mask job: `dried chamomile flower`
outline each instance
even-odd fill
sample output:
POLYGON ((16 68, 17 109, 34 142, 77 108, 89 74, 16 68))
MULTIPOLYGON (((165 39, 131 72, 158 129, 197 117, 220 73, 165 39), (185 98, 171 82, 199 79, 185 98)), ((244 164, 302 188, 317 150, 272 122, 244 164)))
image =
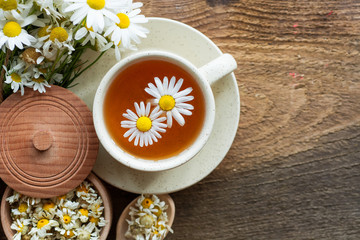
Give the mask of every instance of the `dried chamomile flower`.
POLYGON ((13 238, 17 240, 50 240, 54 239, 61 240, 71 239, 78 240, 94 240, 99 239, 101 230, 107 223, 103 215, 104 206, 103 201, 91 183, 84 181, 78 188, 64 195, 49 199, 37 199, 24 196, 16 192, 7 199, 11 208, 11 214, 13 222, 11 228, 17 231, 13 238))
POLYGON ((158 240, 163 239, 168 231, 173 232, 173 230, 167 225, 168 219, 166 212, 168 206, 155 195, 143 195, 139 197, 134 207, 130 207, 130 220, 126 219, 128 225, 128 229, 125 235, 126 238, 135 239, 147 239, 158 240))

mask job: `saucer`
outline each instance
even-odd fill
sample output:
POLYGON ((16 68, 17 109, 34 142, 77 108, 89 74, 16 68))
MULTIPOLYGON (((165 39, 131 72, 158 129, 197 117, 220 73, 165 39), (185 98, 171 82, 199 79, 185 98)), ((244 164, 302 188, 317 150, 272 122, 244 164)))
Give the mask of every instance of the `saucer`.
MULTIPOLYGON (((178 191, 186 188, 200 181, 213 171, 221 162, 230 148, 235 137, 238 126, 240 114, 240 100, 237 82, 234 74, 232 73, 215 83, 212 88, 215 97, 216 109, 216 114, 214 128, 212 133, 207 143, 201 151, 192 159, 186 163, 180 166, 170 170, 159 172, 145 172, 134 170, 123 165, 111 157, 101 145, 100 147, 97 160, 93 170, 103 180, 116 187, 126 191, 139 194, 143 193, 162 194, 178 191)), ((223 54, 218 47, 207 37, 195 29, 182 23, 173 20, 161 18, 148 18, 149 22, 145 25, 150 31, 148 36, 138 47, 138 51, 149 50, 161 50, 174 53, 188 60, 198 67, 202 66, 223 54)), ((94 96, 98 86, 102 78, 105 74, 116 62, 115 56, 113 51, 109 50, 96 64, 82 74, 76 81, 79 84, 69 90, 81 97, 91 110, 92 109, 94 96)), ((96 58, 98 53, 92 52, 88 52, 84 58, 90 61, 96 58)), ((122 54, 124 58, 136 52, 127 52, 122 54)))

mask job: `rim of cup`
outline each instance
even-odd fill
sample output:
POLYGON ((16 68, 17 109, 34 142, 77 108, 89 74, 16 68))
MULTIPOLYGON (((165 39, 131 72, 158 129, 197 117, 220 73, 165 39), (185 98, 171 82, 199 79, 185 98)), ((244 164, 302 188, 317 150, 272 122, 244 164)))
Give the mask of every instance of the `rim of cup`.
POLYGON ((168 52, 153 50, 135 53, 123 59, 113 66, 105 75, 101 81, 95 95, 93 107, 93 118, 96 132, 101 144, 104 148, 113 158, 126 166, 137 170, 153 172, 168 170, 179 166, 185 163, 194 157, 205 145, 212 131, 215 119, 215 100, 210 85, 197 67, 187 60, 175 54, 168 52), (123 150, 119 145, 117 145, 108 132, 105 123, 103 113, 103 106, 106 93, 111 84, 117 75, 123 70, 134 63, 149 59, 164 60, 173 63, 182 68, 193 76, 202 91, 205 103, 205 114, 203 126, 198 136, 192 144, 180 153, 171 157, 159 160, 143 159, 132 155, 123 150))

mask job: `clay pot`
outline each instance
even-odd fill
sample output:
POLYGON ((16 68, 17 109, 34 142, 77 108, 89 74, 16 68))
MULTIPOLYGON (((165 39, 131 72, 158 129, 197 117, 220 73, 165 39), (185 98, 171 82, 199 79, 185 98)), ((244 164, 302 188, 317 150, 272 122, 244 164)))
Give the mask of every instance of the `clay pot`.
MULTIPOLYGON (((106 240, 109 233, 112 221, 113 214, 111 200, 106 188, 105 187, 98 177, 91 173, 86 179, 93 184, 98 193, 102 198, 104 206, 104 217, 107 222, 106 226, 101 229, 100 236, 99 240, 106 240)), ((11 188, 7 187, 2 198, 0 211, 1 217, 1 222, 4 232, 6 236, 9 240, 13 239, 13 235, 17 232, 10 228, 12 221, 10 214, 10 205, 5 199, 12 195, 13 190, 11 188)))

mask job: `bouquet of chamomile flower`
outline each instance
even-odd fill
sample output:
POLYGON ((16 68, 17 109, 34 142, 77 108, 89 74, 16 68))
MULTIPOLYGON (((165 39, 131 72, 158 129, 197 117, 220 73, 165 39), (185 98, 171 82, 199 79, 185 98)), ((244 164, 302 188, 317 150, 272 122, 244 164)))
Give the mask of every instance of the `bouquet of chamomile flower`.
POLYGON ((118 61, 121 57, 121 51, 128 50, 136 50, 136 44, 140 44, 140 39, 147 36, 148 30, 142 24, 148 22, 144 15, 140 15, 142 3, 134 3, 130 0, 0 0, 0 62, 1 66, 0 85, 0 102, 10 94, 20 91, 22 95, 27 88, 31 88, 42 93, 53 84, 67 88, 75 85, 73 81, 82 73, 100 59, 104 52, 111 48, 115 49, 115 56, 118 61), (88 48, 98 52, 98 57, 92 62, 82 61, 81 56, 88 48))

